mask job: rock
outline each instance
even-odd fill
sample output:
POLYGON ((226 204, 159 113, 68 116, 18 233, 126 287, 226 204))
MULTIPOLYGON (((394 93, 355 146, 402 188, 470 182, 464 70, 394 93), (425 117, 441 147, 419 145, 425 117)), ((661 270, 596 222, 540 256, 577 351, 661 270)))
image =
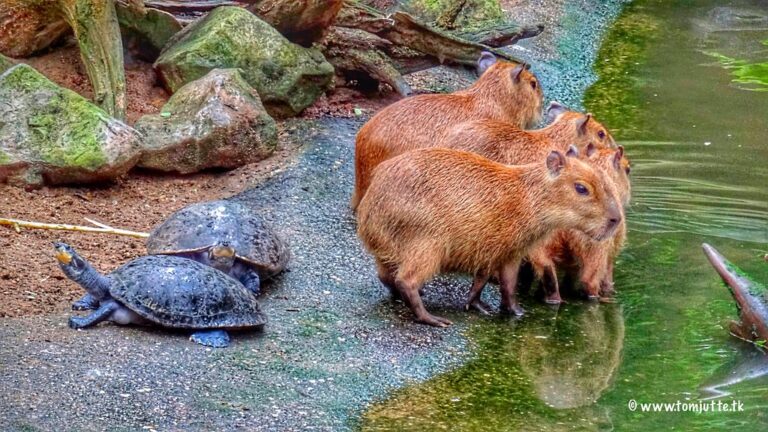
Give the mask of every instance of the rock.
POLYGON ((480 27, 503 20, 504 16, 498 0, 409 0, 402 2, 405 9, 412 11, 417 15, 429 22, 433 22, 438 26, 443 28, 468 30, 480 27))
POLYGON ((182 29, 181 23, 170 13, 156 9, 146 8, 139 9, 120 3, 116 3, 117 18, 124 36, 137 38, 136 47, 145 58, 150 58, 153 62, 171 37, 182 29))
POLYGON ((136 127, 144 136, 145 149, 139 162, 139 166, 164 171, 173 171, 185 174, 208 168, 232 168, 260 160, 271 154, 277 143, 276 122, 266 113, 258 94, 243 78, 237 69, 214 69, 204 77, 183 86, 172 96, 159 115, 145 115, 136 123, 136 127))
POLYGON ((14 66, 16 64, 12 60, 0 54, 0 73, 2 73, 14 66))
POLYGON ((49 184, 100 182, 113 179, 126 173, 138 160, 140 148, 140 135, 133 129, 114 118, 73 91, 61 88, 27 65, 19 64, 0 75, 0 182, 34 186, 49 184))
POLYGON ((49 46, 60 39, 71 30, 59 12, 57 1, 13 0, 2 0, 0 8, 0 53, 13 57, 27 57, 49 46))
POLYGON ((333 22, 344 4, 344 0, 251 0, 252 4, 247 8, 269 24, 289 39, 304 46, 310 46, 314 42, 318 40, 333 22))
POLYGON ((244 79, 256 89, 270 114, 275 115, 295 115, 311 104, 329 87, 334 73, 333 68, 318 50, 299 46, 290 42, 272 27, 245 9, 234 7, 220 7, 191 24, 172 38, 155 63, 155 68, 170 91, 175 92, 183 85, 201 77, 214 68, 241 68, 244 79))

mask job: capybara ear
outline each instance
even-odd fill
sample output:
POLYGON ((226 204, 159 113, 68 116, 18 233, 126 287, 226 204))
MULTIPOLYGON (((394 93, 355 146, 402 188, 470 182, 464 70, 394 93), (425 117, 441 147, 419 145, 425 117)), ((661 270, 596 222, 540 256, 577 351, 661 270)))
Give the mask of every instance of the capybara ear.
POLYGON ((546 119, 548 123, 554 122, 556 118, 567 111, 569 109, 564 105, 557 101, 550 102, 545 111, 546 119))
POLYGON ((526 69, 526 65, 525 63, 521 63, 514 67, 511 73, 512 78, 515 83, 519 83, 520 81, 522 72, 526 69))
POLYGON ((577 147, 575 145, 571 144, 568 149, 566 153, 566 157, 577 157, 579 156, 579 152, 577 147))
POLYGON ((586 134, 589 121, 592 119, 592 114, 588 113, 583 120, 581 120, 578 126, 578 131, 580 135, 586 134))
POLYGON ((587 157, 590 157, 594 155, 596 151, 596 148, 593 143, 589 143, 586 147, 586 150, 585 150, 587 157))
POLYGON ((624 147, 620 145, 619 145, 617 150, 614 155, 613 160, 613 164, 616 169, 619 170, 621 169, 621 161, 624 155, 624 147))
POLYGON ((490 67, 497 62, 497 57, 492 53, 487 51, 483 51, 477 61, 477 72, 479 76, 480 76, 490 67))
POLYGON ((558 151, 552 151, 548 156, 546 161, 547 167, 550 173, 555 176, 559 175, 567 163, 564 155, 558 151))

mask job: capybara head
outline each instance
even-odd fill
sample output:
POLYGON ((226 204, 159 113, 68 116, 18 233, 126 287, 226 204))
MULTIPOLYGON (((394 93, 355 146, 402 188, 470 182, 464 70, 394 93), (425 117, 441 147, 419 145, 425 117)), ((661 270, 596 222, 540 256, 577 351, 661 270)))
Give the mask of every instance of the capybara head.
POLYGON ((592 144, 596 149, 611 148, 616 148, 616 144, 614 139, 605 126, 599 122, 590 114, 585 114, 569 110, 566 106, 553 100, 548 106, 545 113, 546 121, 555 125, 562 125, 567 126, 566 136, 559 137, 566 142, 571 142, 576 145, 578 149, 584 149, 588 144, 592 144))
POLYGON ((599 168, 608 178, 612 180, 616 188, 620 200, 625 209, 629 204, 631 193, 631 185, 629 175, 631 171, 630 163, 625 154, 624 147, 619 145, 616 150, 608 149, 597 150, 591 145, 586 148, 586 160, 599 168))
POLYGON ((540 122, 542 118, 543 92, 538 79, 529 69, 529 65, 522 63, 514 63, 500 60, 490 52, 483 52, 477 62, 477 69, 480 76, 477 84, 488 91, 489 97, 498 98, 502 97, 506 100, 499 100, 500 105, 510 107, 510 111, 518 112, 519 114, 516 124, 520 127, 528 129, 540 122))
POLYGON ((546 160, 546 165, 551 178, 554 183, 550 189, 551 193, 546 199, 556 208, 556 217, 560 218, 565 224, 584 232, 596 240, 601 241, 611 236, 622 220, 623 215, 616 187, 610 179, 599 169, 578 159, 578 151, 575 146, 571 146, 565 156, 557 151, 551 151, 546 160))

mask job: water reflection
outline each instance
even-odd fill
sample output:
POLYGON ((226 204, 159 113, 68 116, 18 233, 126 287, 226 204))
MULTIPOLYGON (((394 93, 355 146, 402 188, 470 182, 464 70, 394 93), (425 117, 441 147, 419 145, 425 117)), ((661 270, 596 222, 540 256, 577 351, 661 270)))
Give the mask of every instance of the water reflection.
POLYGON ((619 305, 575 305, 561 309, 549 320, 538 320, 519 333, 518 343, 513 347, 519 354, 521 368, 533 385, 536 396, 548 406, 559 409, 576 408, 594 403, 609 386, 619 366, 624 336, 624 322, 619 305))

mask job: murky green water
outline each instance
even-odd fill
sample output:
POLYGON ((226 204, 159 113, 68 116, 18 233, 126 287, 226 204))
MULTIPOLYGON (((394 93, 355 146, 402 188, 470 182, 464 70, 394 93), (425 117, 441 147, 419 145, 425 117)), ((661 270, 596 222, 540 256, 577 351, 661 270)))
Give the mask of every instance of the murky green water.
POLYGON ((703 256, 699 244, 708 241, 755 279, 768 282, 768 264, 761 259, 768 248, 768 95, 765 91, 765 62, 768 57, 768 3, 761 1, 713 1, 656 0, 635 2, 624 11, 604 43, 598 63, 601 80, 587 93, 585 105, 613 129, 633 160, 633 205, 629 213, 630 243, 617 264, 618 305, 591 305, 575 300, 556 311, 527 300, 529 314, 520 321, 495 318, 480 320, 469 329, 469 337, 477 346, 477 358, 455 371, 401 391, 369 410, 362 425, 364 430, 686 430, 768 431, 768 374, 720 388, 731 393, 715 401, 742 401, 744 411, 711 413, 630 411, 628 402, 694 402, 711 394, 701 388, 765 368, 765 358, 727 334, 727 322, 737 316, 731 297, 703 256))

